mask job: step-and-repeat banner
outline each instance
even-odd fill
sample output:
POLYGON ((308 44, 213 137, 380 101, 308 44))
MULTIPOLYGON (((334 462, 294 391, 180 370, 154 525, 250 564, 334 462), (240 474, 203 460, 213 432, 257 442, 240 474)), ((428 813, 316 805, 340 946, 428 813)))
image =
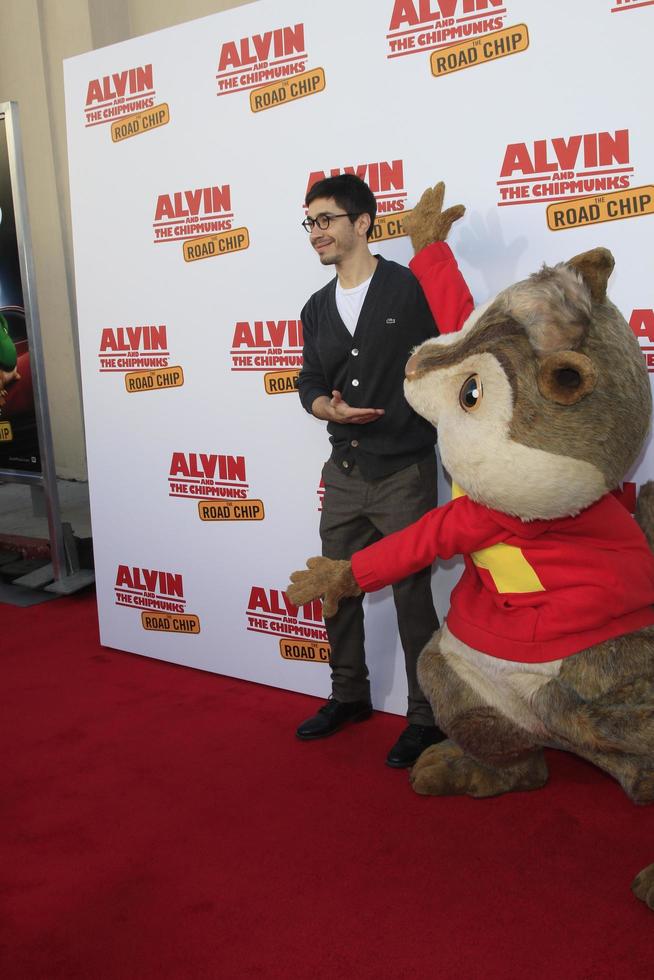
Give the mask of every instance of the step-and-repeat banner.
MULTIPOLYGON (((638 335, 648 367, 654 372, 654 135, 651 119, 653 2, 618 0, 359 0, 310 5, 302 0, 262 1, 80 56, 64 64, 77 293, 101 641, 111 647, 321 696, 329 692, 328 648, 319 602, 296 609, 284 594, 289 572, 319 550, 320 473, 329 448, 324 424, 303 413, 295 389, 302 351, 301 307, 334 273, 321 266, 301 225, 305 190, 322 176, 352 171, 367 180, 379 202, 373 250, 405 264, 412 254, 401 220, 427 186, 445 180, 448 204, 462 202, 468 209, 449 241, 478 304, 538 268, 598 245, 610 247, 617 261, 609 292, 638 335)), ((390 711, 405 711, 406 685, 390 590, 367 598, 367 635, 375 704, 390 711)), ((434 571, 434 593, 441 614, 458 571, 455 565, 434 571)), ((624 489, 627 500, 654 469, 654 450, 650 449, 624 489)))

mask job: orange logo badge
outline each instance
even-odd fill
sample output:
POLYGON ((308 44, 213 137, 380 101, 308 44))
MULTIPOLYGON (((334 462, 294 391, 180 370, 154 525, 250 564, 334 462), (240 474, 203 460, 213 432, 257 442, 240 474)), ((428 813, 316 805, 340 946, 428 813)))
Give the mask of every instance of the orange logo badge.
POLYGON ((524 23, 486 34, 484 39, 476 38, 441 48, 432 53, 430 61, 432 74, 437 78, 469 67, 494 61, 526 50, 529 46, 528 28, 524 23))

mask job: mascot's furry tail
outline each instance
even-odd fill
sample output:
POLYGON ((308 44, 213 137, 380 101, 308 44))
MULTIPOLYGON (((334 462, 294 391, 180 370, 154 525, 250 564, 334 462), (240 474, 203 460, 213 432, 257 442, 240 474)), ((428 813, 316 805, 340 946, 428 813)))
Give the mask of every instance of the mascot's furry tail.
MULTIPOLYGON (((651 549, 654 553, 654 481, 649 481, 640 488, 636 508, 635 517, 646 537, 651 549)), ((632 889, 637 898, 645 902, 654 911, 654 863, 641 871, 632 884, 632 889)))
POLYGON ((641 486, 637 501, 635 516, 637 522, 645 534, 651 550, 654 552, 654 481, 649 481, 641 486))

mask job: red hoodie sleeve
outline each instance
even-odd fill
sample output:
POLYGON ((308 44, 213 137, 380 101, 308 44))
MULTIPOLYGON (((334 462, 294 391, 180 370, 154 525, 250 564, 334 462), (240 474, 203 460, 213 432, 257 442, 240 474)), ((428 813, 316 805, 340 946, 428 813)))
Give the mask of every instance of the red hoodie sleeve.
POLYGON ((466 496, 462 496, 434 509, 406 528, 387 536, 352 556, 352 571, 359 586, 366 592, 376 591, 430 565, 437 557, 448 559, 457 554, 467 554, 488 547, 507 538, 511 533, 496 521, 491 510, 473 502, 466 496))
POLYGON ((474 301, 450 248, 445 242, 434 242, 423 249, 409 262, 409 267, 420 283, 437 326, 440 333, 454 332, 460 329, 474 308, 474 301))

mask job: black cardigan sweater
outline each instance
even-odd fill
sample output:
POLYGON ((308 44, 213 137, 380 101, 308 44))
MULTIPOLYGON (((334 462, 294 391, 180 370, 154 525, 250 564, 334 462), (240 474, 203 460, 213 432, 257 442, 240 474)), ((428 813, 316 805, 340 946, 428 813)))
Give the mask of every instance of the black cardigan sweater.
POLYGON ((438 331, 419 283, 411 271, 398 263, 376 256, 378 260, 353 336, 349 333, 338 312, 335 298, 336 278, 311 296, 301 313, 304 337, 303 362, 298 384, 302 405, 310 414, 313 401, 322 394, 331 398, 332 389, 339 390, 347 403, 354 407, 384 408, 385 414, 377 420, 363 425, 328 423, 327 427, 333 448, 332 457, 344 473, 350 473, 355 462, 366 480, 374 480, 391 474, 425 457, 433 448, 436 438, 435 428, 414 412, 405 400, 403 391, 404 369, 413 347, 437 335, 438 331))

